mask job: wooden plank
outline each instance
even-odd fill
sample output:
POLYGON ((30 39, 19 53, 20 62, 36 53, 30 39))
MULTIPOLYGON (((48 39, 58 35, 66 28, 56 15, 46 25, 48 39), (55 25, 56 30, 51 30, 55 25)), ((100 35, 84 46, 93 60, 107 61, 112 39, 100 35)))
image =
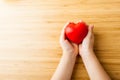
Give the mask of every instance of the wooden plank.
MULTIPOLYGON (((59 44, 59 38, 61 30, 66 22, 70 21, 74 21, 76 22, 80 20, 81 19, 85 21, 89 24, 94 24, 95 26, 94 30, 95 36, 95 46, 94 48, 97 56, 104 67, 113 80, 119 80, 120 78, 120 48, 119 50, 120 44, 120 0, 65 0, 1 0, 0 3, 0 80, 49 80, 53 74, 58 64, 62 54, 62 52, 61 48, 59 44)), ((76 64, 73 73, 72 80, 89 80, 89 78, 82 61, 80 57, 76 60, 76 64)))

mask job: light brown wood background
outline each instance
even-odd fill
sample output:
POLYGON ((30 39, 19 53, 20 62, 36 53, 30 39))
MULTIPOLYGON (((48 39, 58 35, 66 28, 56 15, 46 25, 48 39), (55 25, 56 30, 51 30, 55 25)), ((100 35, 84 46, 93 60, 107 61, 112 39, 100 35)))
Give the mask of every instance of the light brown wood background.
MULTIPOLYGON (((120 0, 0 0, 0 80, 49 80, 53 74, 58 64, 62 54, 62 52, 61 48, 59 44, 59 38, 61 30, 66 22, 71 21, 77 22, 81 19, 85 21, 89 24, 94 24, 95 28, 94 27, 95 39, 95 51, 97 56, 101 63, 104 67, 113 80, 120 80, 120 0)), ((76 62, 72 77, 72 80, 89 80, 89 78, 82 61, 80 57, 81 56, 79 56, 76 62)))

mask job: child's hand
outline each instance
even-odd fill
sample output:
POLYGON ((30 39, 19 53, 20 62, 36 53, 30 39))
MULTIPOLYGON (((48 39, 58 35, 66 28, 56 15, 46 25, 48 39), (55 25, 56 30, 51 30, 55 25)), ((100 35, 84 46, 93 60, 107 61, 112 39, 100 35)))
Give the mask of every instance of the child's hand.
POLYGON ((79 44, 79 53, 80 55, 84 55, 85 53, 85 55, 92 51, 93 51, 94 40, 93 27, 94 26, 89 26, 88 30, 88 34, 87 35, 84 39, 82 43, 83 44, 79 44))
POLYGON ((63 29, 61 33, 60 40, 60 44, 62 48, 63 52, 63 55, 71 56, 75 56, 75 58, 78 54, 79 48, 78 50, 78 45, 67 40, 65 34, 65 28, 67 24, 66 24, 63 29))

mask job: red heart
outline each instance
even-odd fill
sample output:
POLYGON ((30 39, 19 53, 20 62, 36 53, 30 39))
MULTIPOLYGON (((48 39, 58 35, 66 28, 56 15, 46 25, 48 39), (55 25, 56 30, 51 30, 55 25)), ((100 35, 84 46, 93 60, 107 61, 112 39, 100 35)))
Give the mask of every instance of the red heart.
POLYGON ((75 43, 80 44, 83 40, 87 34, 88 32, 88 26, 83 22, 79 22, 76 24, 72 22, 71 22, 66 26, 65 31, 65 32, 67 39, 75 43))

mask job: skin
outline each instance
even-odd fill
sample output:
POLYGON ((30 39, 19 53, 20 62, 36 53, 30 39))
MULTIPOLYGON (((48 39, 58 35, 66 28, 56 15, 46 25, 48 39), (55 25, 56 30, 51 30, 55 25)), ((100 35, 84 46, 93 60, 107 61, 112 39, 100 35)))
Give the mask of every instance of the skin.
MULTIPOLYGON (((65 26, 63 29, 61 33, 60 40, 60 44, 63 51, 63 53, 59 64, 58 65, 58 66, 54 74, 51 79, 52 80, 70 80, 71 78, 73 69, 75 64, 76 58, 77 55, 79 54, 82 58, 84 64, 87 70, 89 76, 91 80, 111 80, 110 78, 103 68, 95 55, 94 50, 93 52, 94 39, 93 30, 93 26, 89 26, 88 30, 89 29, 87 36, 84 39, 82 43, 83 44, 80 44, 78 45, 67 40, 65 36, 65 26)), ((66 26, 68 23, 65 25, 66 26)))
POLYGON ((93 26, 91 26, 93 25, 89 26, 89 31, 87 35, 84 39, 82 43, 83 44, 79 44, 79 53, 82 58, 84 64, 87 70, 89 76, 91 80, 111 80, 109 76, 104 69, 100 63, 95 55, 93 48, 94 42, 94 41, 93 26))

